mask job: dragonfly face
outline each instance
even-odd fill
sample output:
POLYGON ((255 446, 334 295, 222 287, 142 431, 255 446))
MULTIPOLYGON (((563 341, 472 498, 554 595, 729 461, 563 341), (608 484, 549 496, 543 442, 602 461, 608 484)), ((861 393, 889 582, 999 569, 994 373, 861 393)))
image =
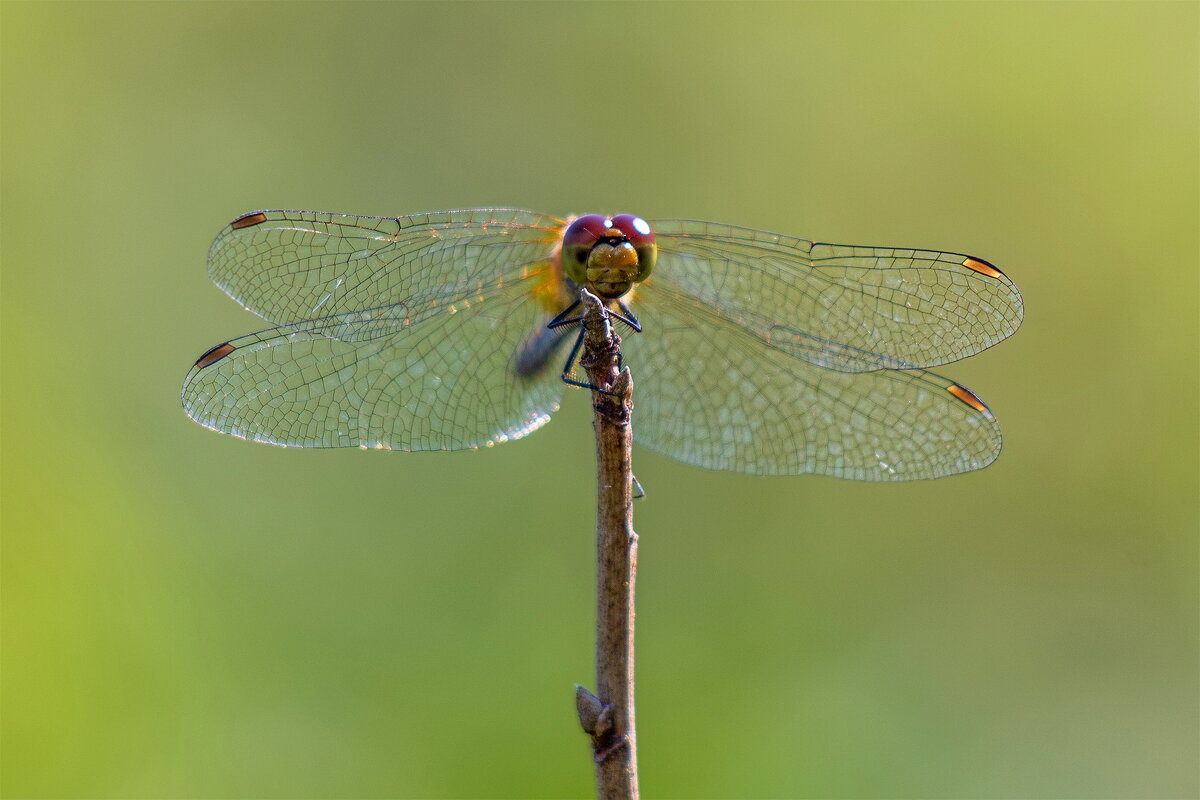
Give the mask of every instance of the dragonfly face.
POLYGON ((599 297, 606 300, 616 300, 628 293, 636 283, 646 280, 653 269, 657 254, 654 235, 648 223, 638 217, 628 214, 606 217, 593 214, 578 217, 564 229, 560 254, 563 272, 577 285, 585 286, 599 297))
POLYGON ((557 370, 545 366, 565 345, 563 331, 544 327, 585 285, 613 305, 628 301, 645 329, 622 342, 623 359, 637 374, 636 442, 698 466, 757 474, 822 474, 868 480, 931 478, 982 468, 997 457, 1001 442, 999 427, 987 406, 970 390, 927 369, 977 353, 1014 333, 1022 318, 1021 294, 1002 272, 983 259, 951 252, 828 244, 719 223, 588 214, 570 221, 518 209, 474 209, 385 218, 293 211, 261 211, 241 216, 218 234, 209 251, 209 273, 222 290, 275 326, 218 345, 199 357, 185 379, 182 402, 189 415, 204 426, 252 440, 290 446, 418 450, 475 448, 519 438, 547 423, 565 389, 557 370))

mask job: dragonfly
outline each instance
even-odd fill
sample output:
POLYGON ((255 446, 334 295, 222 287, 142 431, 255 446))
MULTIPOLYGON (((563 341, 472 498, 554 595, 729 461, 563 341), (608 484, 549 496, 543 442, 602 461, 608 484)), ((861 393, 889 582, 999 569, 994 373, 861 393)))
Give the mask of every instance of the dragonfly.
POLYGON ((979 353, 1014 333, 1023 317, 1022 297, 1013 282, 991 263, 975 256, 933 250, 832 244, 727 224, 681 219, 650 221, 628 214, 561 218, 520 209, 483 208, 383 217, 269 209, 241 215, 218 233, 208 252, 208 273, 221 290, 273 326, 217 345, 198 357, 185 378, 181 398, 188 416, 205 427, 253 441, 295 447, 347 447, 409 451, 475 449, 518 439, 544 426, 559 408, 569 381, 570 310, 582 286, 601 296, 614 318, 626 324, 620 354, 636 375, 634 441, 653 451, 699 467, 760 475, 818 474, 848 479, 886 481, 935 478, 980 469, 997 459, 1003 439, 996 418, 975 392, 929 369, 979 353))

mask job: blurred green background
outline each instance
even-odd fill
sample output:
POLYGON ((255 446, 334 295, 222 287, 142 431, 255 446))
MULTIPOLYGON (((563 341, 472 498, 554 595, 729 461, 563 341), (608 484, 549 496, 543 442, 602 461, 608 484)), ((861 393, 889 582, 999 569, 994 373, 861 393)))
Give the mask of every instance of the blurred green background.
POLYGON ((1012 341, 943 371, 980 392, 1005 426, 1005 453, 987 471, 933 482, 877 486, 822 478, 762 479, 701 471, 639 451, 634 466, 650 497, 639 504, 638 713, 643 795, 657 797, 1173 798, 1198 796, 1197 522, 1200 6, 1193 4, 31 4, 4 2, 2 28, 3 454, 2 794, 13 798, 589 797, 593 788, 588 746, 573 717, 573 683, 592 684, 593 462, 586 397, 575 391, 554 423, 527 440, 480 452, 417 454, 280 450, 214 434, 188 421, 177 401, 183 372, 210 345, 263 326, 208 282, 203 258, 212 235, 238 213, 267 206, 388 215, 482 204, 709 219, 835 241, 945 248, 992 259, 1020 285, 1027 321, 1012 341))

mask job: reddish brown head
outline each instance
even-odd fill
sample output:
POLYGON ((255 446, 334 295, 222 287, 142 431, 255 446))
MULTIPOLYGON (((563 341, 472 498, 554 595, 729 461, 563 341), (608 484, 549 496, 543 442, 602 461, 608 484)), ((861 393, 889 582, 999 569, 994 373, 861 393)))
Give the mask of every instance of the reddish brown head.
POLYGON ((641 218, 628 214, 605 217, 596 213, 576 218, 564 231, 560 253, 563 272, 575 282, 607 300, 620 298, 631 290, 633 285, 649 277, 656 259, 655 237, 649 225, 641 218))

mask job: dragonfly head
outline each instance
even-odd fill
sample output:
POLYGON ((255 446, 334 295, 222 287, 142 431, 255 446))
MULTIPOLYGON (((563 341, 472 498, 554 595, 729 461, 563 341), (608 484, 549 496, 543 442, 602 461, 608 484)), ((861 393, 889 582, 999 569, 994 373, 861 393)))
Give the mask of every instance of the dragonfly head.
POLYGON ((594 214, 578 217, 564 231, 560 253, 563 271, 573 282, 585 286, 604 299, 620 298, 631 290, 633 285, 648 278, 653 268, 656 256, 655 237, 648 224, 639 217, 627 214, 610 217, 594 214))

